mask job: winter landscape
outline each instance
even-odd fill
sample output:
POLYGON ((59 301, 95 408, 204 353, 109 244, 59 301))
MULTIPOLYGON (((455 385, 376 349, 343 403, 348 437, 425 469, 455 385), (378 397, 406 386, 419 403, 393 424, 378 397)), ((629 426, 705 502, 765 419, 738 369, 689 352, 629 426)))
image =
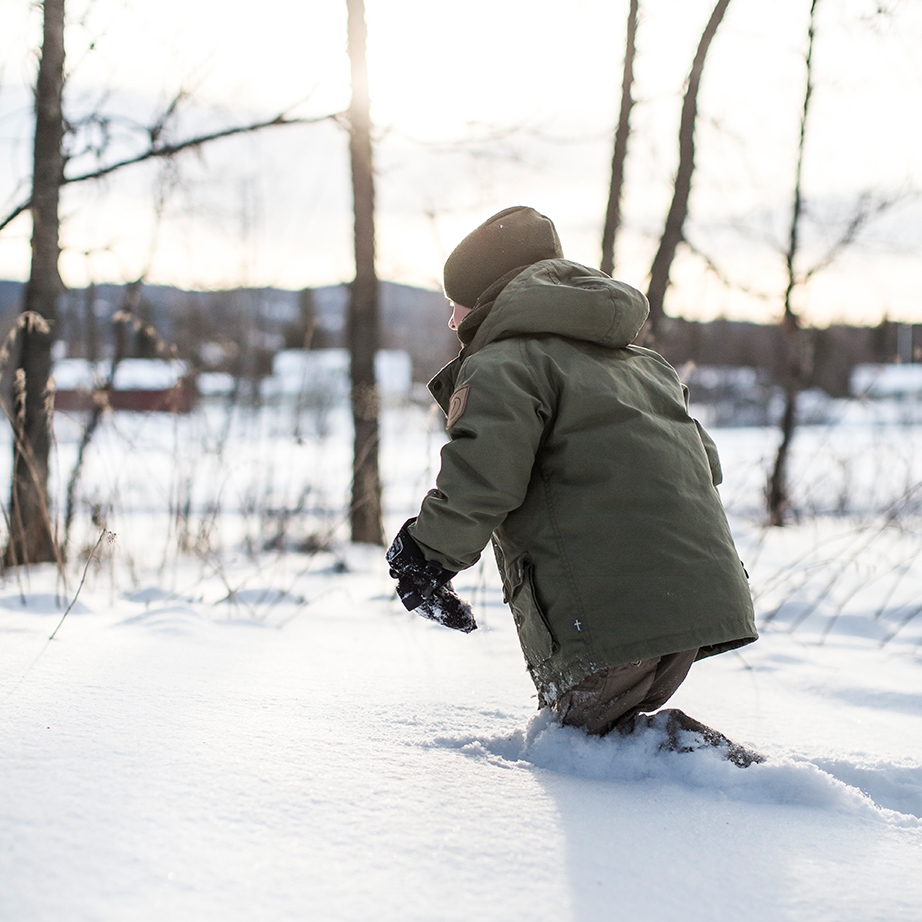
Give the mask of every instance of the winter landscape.
POLYGON ((901 0, 739 0, 607 1, 265 0, 239 17, 212 0, 0 0, 0 412, 0 763, 0 922, 634 922, 920 922, 922 915, 922 378, 918 270, 922 225, 919 101, 922 5, 901 0), (442 267, 466 233, 510 205, 530 205, 555 222, 566 257, 643 288, 652 309, 642 338, 676 366, 723 459, 722 498, 754 598, 759 642, 697 664, 670 704, 765 757, 742 769, 690 732, 669 752, 655 723, 630 736, 590 737, 540 712, 491 553, 455 579, 480 628, 463 636, 403 610, 377 532, 394 535, 434 484, 446 430, 421 383, 453 355, 442 267), (786 476, 777 478, 769 528, 767 476, 792 435, 786 476))
MULTIPOLYGON (((740 770, 709 749, 659 753, 656 733, 601 741, 553 724, 537 707, 491 559, 460 575, 455 585, 473 603, 480 630, 463 636, 406 613, 397 601, 379 548, 345 542, 351 435, 343 405, 305 407, 275 400, 256 411, 207 400, 190 417, 111 413, 87 454, 81 480, 82 506, 65 581, 51 565, 7 573, 0 594, 2 726, 0 794, 0 919, 7 920, 509 920, 671 919, 918 920, 922 903, 922 582, 918 565, 922 433, 896 405, 842 403, 828 424, 800 430, 792 469, 797 521, 784 529, 763 529, 762 487, 778 434, 771 429, 714 429, 727 477, 721 490, 752 584, 762 637, 754 646, 698 664, 671 703, 766 755, 766 762, 740 770)), ((412 513, 436 474, 443 425, 423 402, 389 405, 383 417, 382 465, 389 533, 412 513)), ((54 481, 61 489, 74 463, 81 419, 57 413, 54 481)))

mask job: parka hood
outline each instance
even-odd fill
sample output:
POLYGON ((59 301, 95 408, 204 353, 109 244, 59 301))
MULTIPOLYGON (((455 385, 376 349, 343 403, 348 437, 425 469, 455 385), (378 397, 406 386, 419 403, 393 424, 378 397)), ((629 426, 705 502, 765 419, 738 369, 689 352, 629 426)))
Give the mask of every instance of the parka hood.
POLYGON ((494 341, 524 334, 552 334, 620 349, 634 341, 647 317, 649 309, 645 295, 627 284, 614 280, 601 271, 564 259, 547 259, 527 267, 505 285, 480 323, 463 354, 470 355, 494 341))

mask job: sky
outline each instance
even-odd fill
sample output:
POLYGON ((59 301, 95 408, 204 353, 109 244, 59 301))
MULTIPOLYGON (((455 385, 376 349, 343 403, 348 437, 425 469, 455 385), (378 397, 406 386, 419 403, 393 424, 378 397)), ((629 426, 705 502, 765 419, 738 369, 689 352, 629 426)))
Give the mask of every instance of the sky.
MULTIPOLYGON (((424 0, 367 0, 369 71, 376 139, 378 273, 384 279, 438 288, 443 260, 461 237, 492 213, 511 204, 531 204, 556 221, 568 257, 598 266, 619 89, 627 1, 469 0, 463 4, 433 4, 424 0)), ((347 137, 341 125, 329 120, 221 142, 173 163, 131 167, 104 182, 68 187, 63 198, 62 274, 69 285, 137 278, 194 288, 264 285, 297 288, 347 281, 353 275, 347 137)), ((802 271, 821 261, 862 199, 895 201, 848 250, 796 292, 796 306, 814 323, 922 319, 915 275, 922 238, 922 155, 918 117, 922 67, 915 53, 922 35, 920 4, 890 0, 883 16, 871 0, 819 0, 814 84, 804 172, 808 213, 802 271)), ((67 110, 74 119, 100 106, 113 115, 111 155, 138 149, 139 132, 179 89, 190 93, 172 137, 289 111, 315 119, 343 111, 349 103, 345 2, 266 0, 245 15, 228 17, 216 1, 143 3, 138 0, 69 0, 67 110)), ((733 0, 711 50, 700 98, 697 165, 687 236, 719 268, 722 282, 699 257, 682 250, 675 266, 666 312, 705 319, 723 316, 772 321, 782 309, 784 229, 790 212, 806 43, 808 0, 733 0)), ((641 2, 634 117, 616 275, 643 289, 670 197, 682 87, 701 31, 711 11, 711 0, 641 2)), ((0 0, 0 209, 4 214, 21 199, 30 170, 30 92, 40 25, 38 13, 20 0, 0 0)), ((0 278, 27 277, 29 220, 24 215, 0 234, 0 278)), ((95 162, 89 155, 73 160, 72 170, 95 162)))

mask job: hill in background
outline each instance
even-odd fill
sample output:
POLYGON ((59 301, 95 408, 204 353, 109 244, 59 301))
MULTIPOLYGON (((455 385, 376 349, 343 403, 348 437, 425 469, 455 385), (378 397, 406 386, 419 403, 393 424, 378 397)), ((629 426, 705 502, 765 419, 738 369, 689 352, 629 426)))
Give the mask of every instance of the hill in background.
MULTIPOLYGON (((344 347, 348 286, 341 284, 297 291, 263 288, 200 292, 155 285, 143 286, 132 309, 142 328, 121 333, 132 337, 124 346, 125 354, 142 357, 156 354, 162 344, 175 345, 178 355, 199 370, 219 370, 256 378, 271 373, 272 356, 281 349, 344 347)), ((676 366, 745 367, 759 369, 769 380, 777 380, 784 348, 779 326, 721 319, 709 322, 668 319, 654 347, 676 366)), ((425 382, 459 351, 456 336, 447 328, 448 308, 443 293, 385 281, 381 283, 381 348, 405 350, 411 357, 414 381, 425 382)), ((856 365, 922 361, 922 327, 886 321, 875 327, 833 326, 811 330, 815 360, 809 385, 836 397, 848 396, 851 372, 856 365)), ((59 320, 60 353, 72 357, 104 358, 114 353, 118 332, 111 317, 126 304, 128 289, 123 285, 102 284, 89 289, 69 289, 62 298, 59 320)), ((24 284, 0 280, 0 332, 7 334, 20 308, 24 284)))

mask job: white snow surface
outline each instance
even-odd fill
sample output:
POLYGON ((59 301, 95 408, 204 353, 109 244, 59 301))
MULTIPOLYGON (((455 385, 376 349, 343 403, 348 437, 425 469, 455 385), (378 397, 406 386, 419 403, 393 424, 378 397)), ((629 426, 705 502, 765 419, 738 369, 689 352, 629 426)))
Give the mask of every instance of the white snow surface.
MULTIPOLYGON (((161 390, 175 387, 188 370, 184 362, 176 360, 127 358, 121 360, 116 368, 113 384, 114 390, 161 390)), ((106 380, 111 370, 111 362, 92 363, 83 358, 58 359, 53 367, 57 390, 93 389, 106 380)))
MULTIPOLYGON (((751 647, 698 663, 670 703, 768 757, 742 770, 705 748, 686 753, 659 752, 656 734, 599 739, 556 725, 536 703, 492 562, 481 563, 454 580, 459 593, 472 602, 480 629, 465 637, 402 610, 379 548, 344 543, 342 522, 328 516, 347 492, 350 436, 341 424, 327 437, 306 437, 309 426, 268 410, 224 427, 197 412, 185 420, 114 415, 97 437, 82 480, 85 500, 104 506, 115 541, 102 540, 90 565, 75 550, 65 586, 51 566, 8 572, 0 590, 0 915, 3 922, 162 920, 549 920, 775 920, 917 922, 922 916, 922 622, 911 615, 922 589, 914 518, 891 536, 864 507, 848 516, 824 513, 847 458, 856 497, 870 506, 876 472, 891 462, 866 453, 903 445, 901 476, 913 480, 915 428, 886 436, 872 427, 801 432, 792 464, 816 506, 791 528, 767 532, 758 525, 758 484, 775 434, 760 430, 715 431, 728 478, 723 491, 756 599, 763 637, 751 647), (281 507, 308 489, 298 517, 330 523, 331 550, 249 548, 248 490, 258 473, 281 507), (212 515, 213 531, 180 555, 168 500, 179 483, 201 504, 224 496, 226 515, 212 515)), ((424 410, 409 408, 386 416, 382 457, 389 534, 394 533, 432 483, 441 438, 424 410)), ((66 481, 80 430, 58 415, 59 466, 66 481)), ((74 548, 94 546, 88 523, 74 548)))

